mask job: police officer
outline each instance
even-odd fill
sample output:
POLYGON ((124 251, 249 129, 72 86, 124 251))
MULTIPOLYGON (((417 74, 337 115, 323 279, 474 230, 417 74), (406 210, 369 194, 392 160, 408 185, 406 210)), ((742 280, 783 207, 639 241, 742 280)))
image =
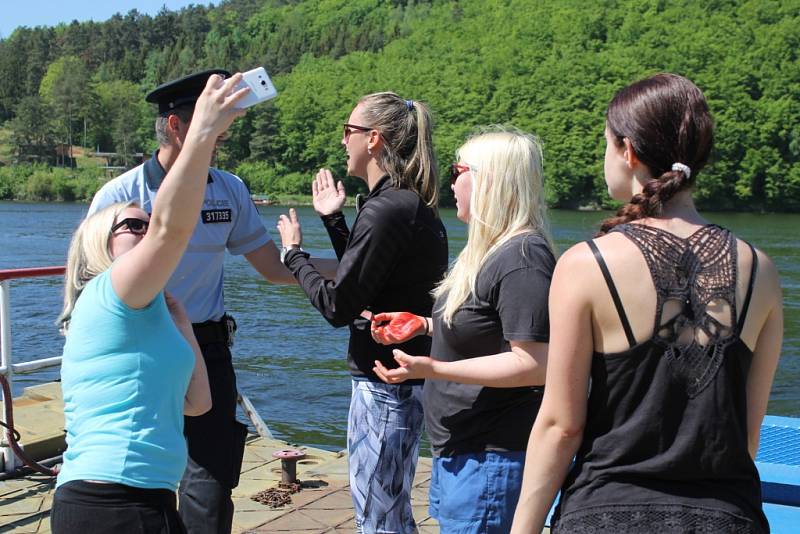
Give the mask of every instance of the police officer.
MULTIPOLYGON (((278 250, 263 226, 245 185, 237 176, 213 167, 209 168, 204 203, 199 220, 186 252, 166 288, 185 305, 208 368, 213 404, 212 410, 203 416, 185 418, 185 431, 188 443, 189 461, 179 489, 179 512, 189 533, 227 533, 231 531, 233 512, 231 492, 238 482, 247 428, 235 419, 237 390, 230 349, 232 331, 235 324, 225 313, 223 301, 223 261, 226 248, 231 254, 243 255, 265 279, 271 282, 296 284, 296 280, 281 263, 278 250)), ((211 74, 230 75, 227 71, 216 69, 197 73, 159 86, 145 97, 147 101, 158 105, 158 117, 155 124, 156 135, 160 146, 148 161, 105 184, 93 198, 89 214, 115 202, 134 200, 149 214, 162 180, 176 159, 184 142, 195 103, 211 74)), ((328 269, 333 267, 322 260, 328 269)))

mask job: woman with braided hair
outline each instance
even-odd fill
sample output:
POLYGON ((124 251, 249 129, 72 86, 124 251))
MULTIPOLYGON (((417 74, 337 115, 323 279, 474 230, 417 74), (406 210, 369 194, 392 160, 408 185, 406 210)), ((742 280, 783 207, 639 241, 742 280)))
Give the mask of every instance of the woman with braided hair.
POLYGON ((559 259, 552 281, 549 306, 552 328, 544 398, 530 437, 522 491, 514 518, 513 533, 540 533, 554 497, 561 487, 561 499, 554 516, 553 532, 582 532, 650 533, 655 527, 668 532, 769 532, 761 504, 759 476, 753 461, 781 346, 783 327, 780 286, 776 269, 768 257, 724 228, 709 223, 695 210, 691 190, 712 148, 713 124, 703 93, 690 81, 674 74, 658 74, 621 89, 611 101, 606 116, 605 178, 612 198, 627 202, 615 216, 603 222, 598 238, 574 246, 559 259))

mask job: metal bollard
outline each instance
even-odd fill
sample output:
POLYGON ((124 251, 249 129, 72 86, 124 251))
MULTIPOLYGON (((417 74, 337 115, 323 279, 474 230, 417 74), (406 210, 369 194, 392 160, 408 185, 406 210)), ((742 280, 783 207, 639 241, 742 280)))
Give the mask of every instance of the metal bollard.
POLYGON ((288 485, 298 483, 296 472, 296 462, 306 457, 305 452, 295 449, 284 449, 273 453, 273 457, 281 459, 281 485, 288 485))

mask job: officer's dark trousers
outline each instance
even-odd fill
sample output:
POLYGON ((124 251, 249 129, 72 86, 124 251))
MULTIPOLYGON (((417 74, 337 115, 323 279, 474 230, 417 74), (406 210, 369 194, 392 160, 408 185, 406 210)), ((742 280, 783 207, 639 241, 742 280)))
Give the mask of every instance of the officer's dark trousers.
POLYGON ((235 420, 237 394, 235 377, 229 348, 224 342, 204 344, 201 348, 207 366, 213 405, 209 412, 199 417, 186 417, 184 432, 188 442, 189 461, 179 487, 179 513, 189 534, 226 534, 231 532, 233 513, 231 491, 238 483, 247 432, 247 427, 235 420))

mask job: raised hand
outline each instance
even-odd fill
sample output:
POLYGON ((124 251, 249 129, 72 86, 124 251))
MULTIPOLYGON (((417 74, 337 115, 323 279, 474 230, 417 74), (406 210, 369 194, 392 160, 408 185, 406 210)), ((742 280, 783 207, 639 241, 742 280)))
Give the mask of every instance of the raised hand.
POLYGON ((430 357, 424 356, 411 356, 398 349, 393 350, 394 358, 398 363, 400 367, 393 369, 387 369, 380 361, 376 360, 373 370, 380 379, 387 383, 392 384, 402 383, 407 380, 416 379, 422 379, 431 377, 433 372, 433 361, 430 357))
POLYGON ((325 168, 319 170, 315 178, 312 182, 312 200, 315 211, 320 215, 329 215, 336 212, 341 211, 346 199, 345 190, 342 180, 335 184, 331 172, 325 168))
POLYGON ((281 236, 282 246, 287 248, 293 246, 300 246, 302 243, 302 235, 301 226, 294 208, 290 208, 288 217, 282 213, 280 216, 277 224, 277 228, 281 236))
POLYGON ((244 114, 245 111, 236 107, 236 103, 247 94, 250 89, 246 87, 233 91, 242 78, 242 73, 237 73, 226 80, 216 74, 210 76, 202 93, 196 102, 187 137, 196 137, 201 141, 216 141, 230 126, 234 119, 244 114))
POLYGON ((427 324, 427 318, 423 317, 407 312, 389 312, 387 313, 381 313, 374 316, 371 323, 371 333, 374 340, 378 343, 385 345, 399 344, 409 340, 417 336, 427 334, 428 329, 427 324))

